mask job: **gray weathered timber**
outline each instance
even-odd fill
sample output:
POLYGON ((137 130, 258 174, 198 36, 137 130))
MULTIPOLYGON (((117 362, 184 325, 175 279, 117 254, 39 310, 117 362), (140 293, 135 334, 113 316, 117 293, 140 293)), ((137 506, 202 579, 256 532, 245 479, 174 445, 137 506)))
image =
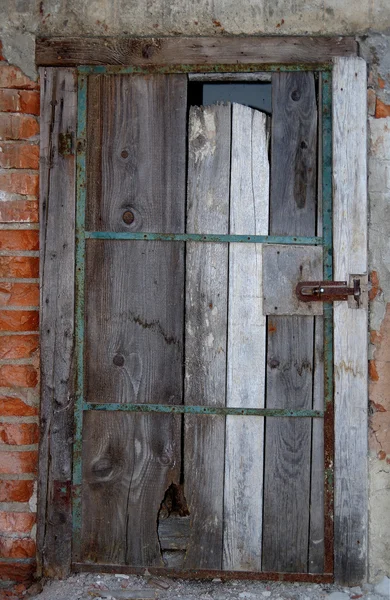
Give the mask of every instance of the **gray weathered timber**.
MULTIPOLYGON (((314 573, 323 573, 324 569, 324 419, 313 419, 312 428, 311 455, 311 475, 310 508, 309 553, 309 572, 314 573)), ((314 372, 313 405, 314 410, 324 410, 324 355, 323 332, 323 321, 322 317, 316 316, 314 326, 315 330, 314 335, 314 372)))
POLYGON ((38 543, 39 570, 49 577, 65 577, 70 570, 72 525, 71 512, 72 448, 73 424, 73 369, 74 293, 75 226, 75 157, 74 152, 77 108, 76 73, 71 69, 42 69, 40 73, 41 87, 41 125, 40 216, 41 314, 41 429, 39 459, 38 543), (69 155, 63 156, 60 152, 60 134, 71 134, 73 146, 69 155))
MULTIPOLYGON (((226 401, 227 301, 228 277, 228 248, 226 244, 198 243, 188 242, 187 247, 186 268, 185 404, 224 406, 226 401)), ((222 569, 223 505, 225 426, 225 418, 218 416, 186 416, 184 436, 184 485, 191 521, 190 541, 186 556, 185 568, 222 569)), ((229 191, 231 124, 231 105, 214 105, 209 107, 191 107, 189 119, 189 150, 187 228, 187 233, 229 233, 229 191)))
MULTIPOLYGON (((334 308, 335 418, 335 451, 337 459, 335 463, 335 573, 337 581, 346 585, 354 585, 365 580, 367 572, 367 370, 367 309, 351 310, 346 303, 337 303, 334 308)), ((334 180, 334 277, 348 280, 350 274, 367 273, 367 149, 366 64, 361 58, 336 60, 333 76, 333 158, 334 180)))
MULTIPOLYGON (((312 439, 310 513, 309 548, 308 564, 310 573, 324 573, 324 494, 325 484, 324 461, 324 419, 313 419, 312 428, 312 439)), ((322 317, 315 317, 314 364, 313 409, 324 410, 324 348, 323 321, 322 317)), ((323 156, 322 145, 323 141, 322 130, 322 77, 318 79, 318 116, 319 122, 318 133, 317 208, 317 235, 321 236, 323 232, 322 222, 323 218, 322 211, 323 207, 322 200, 322 164, 323 156)))
MULTIPOLYGON (((262 260, 261 245, 251 244, 229 244, 228 348, 227 359, 227 406, 263 408, 265 399, 265 363, 266 321, 262 308, 262 260)), ((263 471, 263 440, 264 420, 259 418, 227 416, 226 425, 224 510, 224 545, 223 566, 225 570, 261 571, 263 471)), ((246 106, 232 104, 232 147, 230 193, 230 233, 268 235, 269 176, 267 116, 246 106)))
POLYGON ((161 549, 164 551, 167 550, 187 550, 189 541, 190 521, 190 516, 169 516, 171 518, 159 520, 158 531, 161 549))
POLYGON ((272 123, 271 195, 270 234, 281 235, 315 235, 317 150, 317 114, 314 76, 310 73, 284 73, 272 75, 273 112, 272 123))
POLYGON ((84 417, 83 454, 83 510, 82 547, 85 561, 138 566, 164 566, 157 531, 156 520, 163 495, 173 480, 177 480, 179 474, 181 418, 177 415, 140 415, 128 413, 103 413, 88 411, 84 417))
POLYGON ((185 75, 157 75, 146 77, 135 75, 109 76, 95 76, 91 78, 88 91, 90 115, 97 115, 88 119, 88 143, 87 150, 88 172, 87 229, 130 232, 141 231, 172 233, 180 233, 184 231, 185 165, 186 150, 185 145, 186 132, 185 127, 187 80, 185 75), (130 223, 123 218, 125 212, 130 212, 130 223))
POLYGON ((263 245, 263 286, 264 302, 263 306, 264 314, 271 315, 321 315, 323 311, 323 306, 321 302, 306 303, 299 300, 296 294, 296 286, 301 281, 320 281, 323 277, 323 246, 307 246, 263 245))
MULTIPOLYGON (((307 572, 309 520, 311 429, 311 422, 305 419, 273 418, 266 418, 265 450, 263 547, 263 571, 284 571, 307 572)), ((267 407, 312 408, 313 337, 313 317, 268 317, 267 395, 267 407)))
MULTIPOLYGON (((87 247, 86 270, 86 397, 89 401, 182 404, 182 389, 184 281, 184 249, 182 243, 107 241, 90 240, 87 247)), ((92 132, 96 124, 93 112, 88 116, 87 155, 92 174, 88 174, 87 197, 91 226, 115 231, 130 227, 163 232, 179 232, 184 230, 186 135, 186 77, 181 75, 165 76, 154 75, 149 77, 115 76, 91 85, 99 87, 101 107, 96 114, 103 119, 101 134, 102 151, 92 156, 102 164, 93 164, 88 147, 95 141, 92 132), (89 188, 90 178, 97 173, 101 178, 100 197, 90 196, 90 189, 100 189, 96 184, 89 188), (125 225, 122 218, 124 211, 134 212, 133 224, 125 225)), ((91 412, 87 417, 84 432, 84 471, 82 545, 85 559, 101 562, 117 562, 134 566, 149 565, 163 566, 156 528, 157 516, 166 491, 172 482, 179 483, 181 447, 180 417, 118 413, 110 415, 91 412)), ((97 103, 92 97, 90 107, 97 103)))
MULTIPOLYGON (((312 73, 282 74, 273 74, 273 99, 270 218, 270 233, 315 235, 316 226, 316 182, 317 116, 314 77, 312 73)), ((299 420, 270 418, 266 420, 263 544, 263 570, 307 572, 309 529, 311 437, 311 421, 303 419, 299 420)), ((313 317, 303 316, 279 317, 268 317, 267 394, 267 407, 311 408, 313 387, 313 342, 314 322, 313 317)))
POLYGON ((163 38, 116 38, 112 37, 82 38, 41 38, 36 41, 36 61, 38 65, 46 66, 107 65, 171 65, 212 64, 261 63, 265 64, 278 63, 316 63, 327 62, 335 56, 357 55, 357 44, 353 38, 331 37, 246 37, 242 36, 230 37, 226 36, 189 38, 176 36, 163 38))

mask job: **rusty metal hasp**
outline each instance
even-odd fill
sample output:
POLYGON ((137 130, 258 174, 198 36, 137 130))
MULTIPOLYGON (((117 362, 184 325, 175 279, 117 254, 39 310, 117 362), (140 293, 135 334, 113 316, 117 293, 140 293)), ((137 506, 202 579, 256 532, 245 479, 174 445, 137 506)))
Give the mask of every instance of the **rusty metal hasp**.
POLYGON ((367 275, 351 275, 349 283, 346 281, 307 281, 299 282, 296 287, 296 294, 300 301, 305 302, 323 302, 350 301, 350 308, 360 308, 365 306, 367 293, 367 275))

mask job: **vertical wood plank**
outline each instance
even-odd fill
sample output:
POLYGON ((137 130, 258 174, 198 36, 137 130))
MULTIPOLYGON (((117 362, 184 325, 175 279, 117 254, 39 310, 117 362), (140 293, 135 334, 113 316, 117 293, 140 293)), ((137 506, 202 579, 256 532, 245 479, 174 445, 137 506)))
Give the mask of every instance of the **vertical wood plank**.
MULTIPOLYGON (((229 289, 227 383, 227 406, 260 408, 264 406, 265 388, 265 357, 266 319, 262 310, 262 245, 248 244, 229 244, 229 289)), ((263 468, 263 434, 264 422, 262 418, 226 416, 225 480, 224 501, 224 545, 223 568, 227 570, 261 571, 263 468)), ((232 104, 232 145, 230 199, 230 233, 268 235, 269 183, 268 142, 266 115, 239 104, 232 104)))
MULTIPOLYGON (((103 241, 89 240, 87 248, 86 317, 86 396, 90 402, 120 402, 182 404, 182 381, 184 310, 184 247, 183 243, 103 241)), ((184 229, 185 212, 186 116, 186 75, 112 76, 91 82, 87 140, 89 172, 87 190, 90 226, 105 230, 180 232, 184 229), (130 212, 134 217, 129 224, 123 220, 123 212, 130 212), (102 119, 101 133, 95 132, 96 118, 102 119), (96 135, 101 137, 102 150, 95 148, 96 135), (90 180, 95 176, 100 176, 100 184, 90 180)), ((157 517, 165 492, 172 482, 180 483, 181 447, 180 417, 118 413, 107 415, 92 412, 87 417, 84 430, 84 470, 82 545, 85 560, 130 564, 134 566, 163 565, 157 532, 157 517)))
MULTIPOLYGON (((324 551, 325 547, 324 540, 324 482, 325 478, 324 469, 324 419, 313 419, 312 427, 311 460, 310 522, 309 541, 309 573, 324 573, 324 551)), ((315 330, 314 349, 314 377, 313 400, 313 410, 324 410, 324 351, 323 318, 316 316, 314 326, 315 330)), ((323 141, 322 130, 322 77, 318 78, 318 120, 319 124, 318 128, 317 191, 317 235, 321 236, 323 232, 322 221, 322 212, 323 208, 322 199, 322 168, 323 156, 322 145, 323 141)))
MULTIPOLYGON (((313 419, 312 428, 311 455, 311 479, 310 502, 310 521, 309 544, 309 572, 314 573, 323 573, 324 567, 324 419, 313 419)), ((324 410, 324 354, 323 331, 323 317, 316 316, 314 326, 314 373, 313 406, 314 410, 324 410)))
MULTIPOLYGON (((356 585, 365 579, 367 571, 367 349, 367 309, 352 310, 346 303, 336 303, 334 309, 335 412, 335 574, 337 582, 347 585, 356 585)), ((366 64, 361 58, 336 59, 333 74, 333 108, 334 236, 334 279, 348 280, 349 274, 363 274, 367 272, 367 149, 366 64)))
POLYGON ((66 577, 70 570, 72 522, 71 515, 72 446, 73 426, 73 375, 74 287, 75 230, 75 157, 74 153, 77 107, 76 74, 74 69, 40 69, 41 93, 41 121, 40 216, 41 314, 40 318, 41 326, 41 427, 38 487, 39 491, 37 540, 40 568, 44 575, 51 577, 66 577), (64 135, 72 140, 70 154, 62 154, 64 135))
MULTIPOLYGON (((228 251, 227 245, 208 243, 197 244, 189 242, 187 246, 185 381, 185 403, 195 405, 224 406, 226 401, 226 382, 228 251)), ((201 417, 185 415, 184 458, 184 481, 191 522, 190 539, 185 562, 185 568, 222 569, 223 505, 225 428, 224 417, 216 416, 201 417)), ((215 105, 208 107, 191 107, 189 118, 189 150, 187 228, 188 233, 228 233, 229 223, 229 193, 231 126, 231 105, 215 105)))
MULTIPOLYGON (((272 76, 273 97, 270 218, 270 233, 289 235, 314 235, 316 222, 316 172, 317 116, 314 77, 312 73, 279 73, 272 76)), ((311 432, 311 421, 304 419, 291 419, 267 418, 266 422, 263 543, 263 570, 307 572, 309 525, 311 432)), ((267 407, 312 408, 313 376, 313 346, 314 326, 313 317, 292 317, 268 317, 267 396, 267 407)))

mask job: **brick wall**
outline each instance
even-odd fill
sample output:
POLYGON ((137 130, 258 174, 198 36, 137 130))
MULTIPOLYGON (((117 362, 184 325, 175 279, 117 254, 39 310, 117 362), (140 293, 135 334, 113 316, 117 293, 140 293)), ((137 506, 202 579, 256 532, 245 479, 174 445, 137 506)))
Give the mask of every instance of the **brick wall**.
POLYGON ((38 332, 39 276, 38 239, 39 97, 39 86, 28 78, 19 70, 6 62, 0 52, 0 587, 10 581, 21 581, 33 574, 35 567, 35 540, 36 502, 35 495, 37 467, 38 418, 39 389, 38 384, 38 332))

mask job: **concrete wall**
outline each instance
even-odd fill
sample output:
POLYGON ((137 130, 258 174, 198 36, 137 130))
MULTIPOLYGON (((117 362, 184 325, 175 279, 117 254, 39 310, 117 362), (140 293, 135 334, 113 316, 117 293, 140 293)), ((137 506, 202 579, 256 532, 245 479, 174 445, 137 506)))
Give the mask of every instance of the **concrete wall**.
MULTIPOLYGON (((18 255, 20 264, 35 256, 32 238, 28 243, 36 224, 35 192, 21 183, 34 179, 36 164, 34 157, 37 129, 32 133, 19 127, 20 121, 35 119, 36 110, 23 101, 23 92, 37 90, 34 48, 36 35, 224 35, 266 34, 271 35, 355 35, 360 43, 361 55, 368 61, 369 137, 370 253, 371 291, 370 402, 371 416, 369 432, 370 512, 369 550, 370 578, 374 580, 385 574, 390 575, 390 316, 390 12, 387 0, 263 0, 88 0, 0 0, 0 12, 4 16, 0 24, 0 38, 3 43, 2 77, 0 81, 0 145, 3 154, 5 146, 1 140, 9 139, 8 148, 14 158, 0 161, 0 215, 12 214, 1 227, 12 230, 7 235, 11 245, 0 245, 2 253, 7 258, 18 255), (24 237, 12 242, 14 229, 25 231, 24 237), (23 162, 22 153, 31 158, 23 162), (15 200, 19 211, 13 211, 15 200), (26 202, 27 212, 21 210, 26 202)), ((20 514, 33 514, 34 506, 30 502, 35 465, 33 455, 28 474, 17 464, 6 472, 1 457, 6 458, 4 452, 17 452, 19 457, 37 451, 20 434, 15 445, 10 437, 0 434, 0 490, 4 490, 0 500, 0 547, 12 547, 19 538, 30 540, 34 537, 33 517, 26 517, 22 526, 20 514)), ((36 393, 15 375, 5 383, 0 379, 0 418, 6 424, 36 423, 36 393), (23 404, 13 407, 13 398, 23 404)), ((20 334, 17 329, 10 332, 9 320, 2 318, 10 308, 23 321, 21 307, 7 292, 12 272, 0 272, 0 281, 6 291, 0 290, 0 326, 4 352, 0 356, 0 369, 22 366, 36 367, 35 349, 20 350, 24 358, 11 352, 7 344, 16 345, 11 336, 20 334)), ((0 563, 0 578, 16 578, 17 572, 0 563)), ((18 550, 28 561, 33 547, 28 541, 26 550, 18 550)))

